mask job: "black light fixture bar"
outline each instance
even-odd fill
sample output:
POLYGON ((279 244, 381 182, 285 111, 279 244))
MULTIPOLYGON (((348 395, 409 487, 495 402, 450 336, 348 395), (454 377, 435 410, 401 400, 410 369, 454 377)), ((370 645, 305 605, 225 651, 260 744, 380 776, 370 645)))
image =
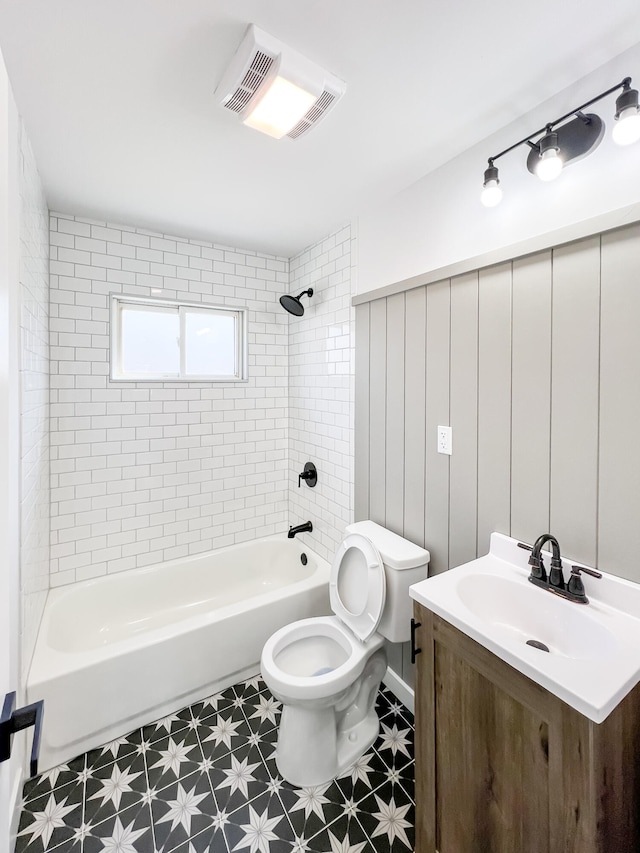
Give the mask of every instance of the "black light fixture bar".
POLYGON ((485 170, 481 200, 486 207, 493 207, 500 202, 502 195, 498 168, 494 163, 506 154, 523 145, 530 147, 526 165, 529 171, 543 181, 551 181, 558 177, 566 165, 576 162, 592 153, 602 141, 605 130, 605 122, 596 114, 583 112, 592 105, 621 89, 615 103, 615 120, 612 135, 614 141, 619 145, 625 146, 640 140, 640 107, 638 90, 631 88, 631 77, 624 77, 621 82, 609 88, 488 158, 488 166, 485 170))
POLYGON ((494 161, 525 143, 536 149, 539 147, 537 142, 531 142, 532 138, 549 132, 554 128, 571 116, 576 116, 584 119, 580 114, 583 110, 606 97, 621 88, 628 89, 631 84, 631 77, 626 77, 619 83, 553 121, 544 125, 543 127, 529 134, 525 137, 502 151, 496 155, 488 158, 489 167, 493 166, 494 161))

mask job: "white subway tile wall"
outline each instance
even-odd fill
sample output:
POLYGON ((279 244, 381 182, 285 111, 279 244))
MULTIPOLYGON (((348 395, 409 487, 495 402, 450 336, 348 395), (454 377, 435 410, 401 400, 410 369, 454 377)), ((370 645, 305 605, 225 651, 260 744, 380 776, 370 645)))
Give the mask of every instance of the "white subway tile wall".
POLYGON ((20 176, 20 315, 21 481, 20 531, 21 543, 21 652, 23 673, 28 671, 49 586, 49 318, 49 218, 48 209, 33 153, 21 121, 19 138, 20 176))
POLYGON ((293 525, 311 519, 314 533, 302 535, 321 556, 331 561, 344 534, 344 527, 353 521, 354 414, 354 310, 351 305, 355 278, 353 264, 355 256, 350 225, 345 227, 291 259, 289 292, 296 295, 311 286, 314 291, 313 298, 302 297, 306 312, 302 318, 289 317, 289 521, 293 525), (304 481, 298 488, 298 476, 307 461, 313 461, 318 470, 318 485, 310 489, 304 481))
POLYGON ((50 220, 51 470, 51 586, 57 586, 105 574, 178 558, 286 530, 287 519, 288 359, 288 321, 277 300, 289 288, 289 260, 52 212, 50 220), (244 383, 121 383, 109 381, 109 293, 123 293, 248 308, 249 381, 244 383))

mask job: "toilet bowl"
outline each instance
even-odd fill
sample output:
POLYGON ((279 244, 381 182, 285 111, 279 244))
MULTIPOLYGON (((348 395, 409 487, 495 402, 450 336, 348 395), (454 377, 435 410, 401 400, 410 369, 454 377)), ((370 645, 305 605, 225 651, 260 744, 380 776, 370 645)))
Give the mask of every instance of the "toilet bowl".
POLYGON ((338 618, 334 616, 305 619, 280 629, 266 642, 262 655, 262 674, 272 693, 283 705, 276 756, 277 769, 288 782, 303 787, 323 784, 349 765, 372 744, 378 734, 378 720, 373 709, 378 688, 386 669, 386 656, 381 635, 375 635, 365 643, 360 642, 346 630, 338 618))
POLYGON ((335 615, 300 620, 276 631, 265 644, 261 661, 262 675, 270 690, 283 704, 276 754, 276 763, 281 776, 292 784, 303 787, 324 784, 353 764, 374 742, 379 732, 379 723, 375 709, 375 699, 387 666, 384 638, 399 642, 409 639, 411 606, 407 587, 426 576, 429 552, 372 522, 368 521, 350 525, 333 561, 330 582, 330 601, 335 615))

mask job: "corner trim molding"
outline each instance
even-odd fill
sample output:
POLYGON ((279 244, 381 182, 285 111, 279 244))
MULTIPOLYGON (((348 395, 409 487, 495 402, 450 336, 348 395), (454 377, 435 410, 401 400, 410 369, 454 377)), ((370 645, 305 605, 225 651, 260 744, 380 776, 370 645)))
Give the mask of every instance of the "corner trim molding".
POLYGON ((370 291, 355 295, 352 299, 352 306, 364 304, 446 279, 553 248, 568 244, 591 236, 631 225, 640 221, 640 202, 612 211, 548 232, 472 257, 370 291))

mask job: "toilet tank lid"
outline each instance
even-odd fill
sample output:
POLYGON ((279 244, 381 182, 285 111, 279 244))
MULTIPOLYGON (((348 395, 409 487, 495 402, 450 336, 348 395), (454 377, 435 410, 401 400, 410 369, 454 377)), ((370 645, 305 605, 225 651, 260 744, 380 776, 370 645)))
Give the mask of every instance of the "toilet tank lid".
POLYGON ((375 545, 387 567, 398 570, 413 568, 427 564, 430 559, 429 551, 417 545, 370 520, 349 524, 346 528, 347 534, 356 533, 366 537, 375 545))

